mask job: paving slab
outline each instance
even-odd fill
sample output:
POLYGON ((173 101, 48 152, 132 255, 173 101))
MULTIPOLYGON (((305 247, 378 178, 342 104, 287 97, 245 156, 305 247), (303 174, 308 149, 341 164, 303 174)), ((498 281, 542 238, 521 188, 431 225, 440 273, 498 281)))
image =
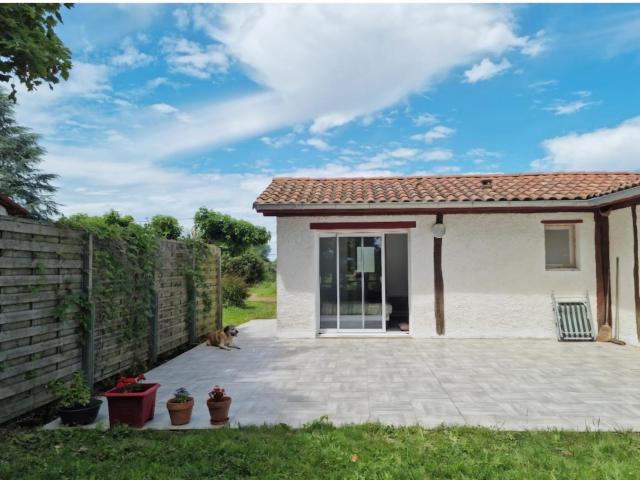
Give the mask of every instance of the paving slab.
MULTIPOLYGON (((336 424, 376 422, 392 425, 475 425, 508 430, 549 429, 586 430, 640 430, 640 348, 603 343, 561 343, 553 340, 365 338, 278 339, 274 320, 255 320, 239 327, 238 350, 226 351, 202 344, 147 372, 147 381, 160 383, 155 417, 144 426, 149 429, 186 429, 211 428, 206 404, 207 392, 216 384, 224 387, 233 398, 229 423, 230 427, 284 423, 297 427, 324 416, 336 424), (193 417, 189 426, 171 428, 165 404, 178 387, 186 387, 195 398, 193 417)), ((108 421, 105 400, 96 427, 106 428, 108 421)), ((60 422, 54 421, 46 428, 56 428, 60 422)))

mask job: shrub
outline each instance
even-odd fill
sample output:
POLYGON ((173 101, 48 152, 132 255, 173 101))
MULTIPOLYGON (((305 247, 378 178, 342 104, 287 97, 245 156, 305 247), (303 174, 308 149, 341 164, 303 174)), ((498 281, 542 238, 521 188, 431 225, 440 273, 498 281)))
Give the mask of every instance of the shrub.
POLYGON ((226 275, 222 277, 223 297, 223 302, 225 306, 244 306, 244 302, 248 298, 249 293, 247 284, 243 278, 236 275, 226 275))
POLYGON ((245 282, 251 285, 262 281, 265 277, 267 269, 267 263, 255 250, 248 250, 241 254, 236 256, 231 256, 223 255, 222 268, 224 274, 237 276, 243 278, 245 282))
POLYGON ((254 225, 247 221, 234 218, 219 212, 209 210, 203 207, 196 212, 194 219, 195 228, 197 232, 206 242, 215 244, 219 246, 224 250, 235 256, 252 247, 267 244, 272 236, 266 228, 254 225))
POLYGON ((182 235, 182 229, 177 219, 174 217, 167 215, 154 215, 148 225, 148 227, 159 237, 173 240, 177 240, 182 235))

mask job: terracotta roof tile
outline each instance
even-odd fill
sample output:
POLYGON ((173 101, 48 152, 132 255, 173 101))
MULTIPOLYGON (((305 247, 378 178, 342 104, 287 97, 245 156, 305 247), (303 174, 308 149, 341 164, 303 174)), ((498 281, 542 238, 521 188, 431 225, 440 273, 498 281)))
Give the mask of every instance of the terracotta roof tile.
POLYGON ((397 203, 411 202, 476 201, 490 202, 495 201, 570 200, 584 200, 640 186, 640 173, 626 172, 578 172, 574 173, 548 173, 481 175, 425 176, 351 178, 315 178, 275 177, 254 203, 256 207, 269 204, 295 205, 308 204, 397 203))

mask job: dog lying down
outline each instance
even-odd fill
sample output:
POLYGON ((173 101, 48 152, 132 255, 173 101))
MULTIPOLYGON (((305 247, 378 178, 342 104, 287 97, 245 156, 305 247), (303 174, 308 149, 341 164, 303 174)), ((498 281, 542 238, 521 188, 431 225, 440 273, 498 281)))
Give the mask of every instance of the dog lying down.
POLYGON ((233 345, 233 341, 239 332, 237 328, 233 325, 229 325, 221 329, 217 330, 208 334, 207 339, 207 346, 215 346, 225 350, 230 350, 231 348, 240 349, 240 347, 233 345))

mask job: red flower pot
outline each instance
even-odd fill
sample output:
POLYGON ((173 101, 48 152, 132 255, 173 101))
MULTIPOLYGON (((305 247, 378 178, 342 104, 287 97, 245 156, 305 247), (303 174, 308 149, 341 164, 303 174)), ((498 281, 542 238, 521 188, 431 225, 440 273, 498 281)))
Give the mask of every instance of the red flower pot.
POLYGON ((225 396, 222 401, 214 401, 211 399, 207 399, 207 404, 210 414, 210 423, 213 425, 224 425, 228 421, 229 417, 228 415, 232 399, 231 397, 225 396))
POLYGON ((119 423, 126 424, 133 427, 141 428, 145 423, 154 417, 156 398, 156 393, 161 384, 156 383, 150 384, 138 384, 143 390, 136 392, 123 392, 116 388, 111 389, 104 394, 108 401, 109 418, 111 427, 119 423))

